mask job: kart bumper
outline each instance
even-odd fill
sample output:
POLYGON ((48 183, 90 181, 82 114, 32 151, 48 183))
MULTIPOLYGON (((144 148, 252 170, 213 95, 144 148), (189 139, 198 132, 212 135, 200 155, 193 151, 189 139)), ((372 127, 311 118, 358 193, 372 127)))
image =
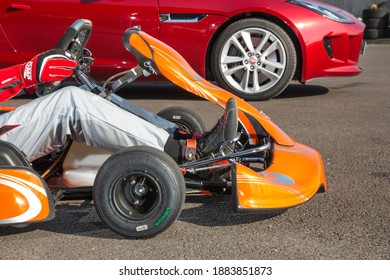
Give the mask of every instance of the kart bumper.
POLYGON ((238 163, 233 166, 233 183, 232 187, 233 201, 233 208, 235 211, 268 210, 284 209, 304 203, 310 199, 318 192, 325 191, 327 187, 323 163, 320 154, 315 150, 302 144, 296 143, 293 147, 288 147, 274 144, 274 153, 271 165, 265 170, 261 172, 257 172, 250 168, 238 163))

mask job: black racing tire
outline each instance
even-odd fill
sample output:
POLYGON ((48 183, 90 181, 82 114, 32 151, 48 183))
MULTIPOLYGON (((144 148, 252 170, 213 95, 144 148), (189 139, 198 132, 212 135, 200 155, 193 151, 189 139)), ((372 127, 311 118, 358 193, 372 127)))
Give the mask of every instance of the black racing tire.
POLYGON ((178 106, 169 107, 160 111, 157 115, 178 125, 181 131, 185 132, 189 134, 197 132, 202 134, 205 130, 205 125, 203 121, 198 114, 191 110, 187 108, 178 106))
POLYGON ((387 29, 365 29, 364 32, 364 39, 372 39, 385 38, 387 34, 387 29))
POLYGON ((246 100, 252 101, 265 100, 271 99, 281 93, 289 84, 293 77, 297 67, 297 54, 292 40, 285 30, 276 24, 268 20, 256 18, 247 18, 235 22, 230 25, 221 33, 212 49, 211 58, 211 67, 212 73, 217 83, 225 89, 246 100))
POLYGON ((362 16, 363 20, 368 19, 377 19, 389 17, 389 10, 386 8, 380 8, 376 9, 364 9, 362 12, 362 16))
POLYGON ((128 238, 148 238, 156 236, 173 224, 180 214, 185 200, 185 183, 184 178, 178 166, 170 156, 155 148, 142 146, 124 149, 112 155, 101 167, 96 177, 93 192, 93 200, 98 214, 104 223, 112 230, 128 238))
POLYGON ((389 18, 384 18, 376 19, 378 18, 375 18, 371 19, 367 19, 363 20, 364 24, 366 25, 366 29, 387 29, 389 25, 389 18))

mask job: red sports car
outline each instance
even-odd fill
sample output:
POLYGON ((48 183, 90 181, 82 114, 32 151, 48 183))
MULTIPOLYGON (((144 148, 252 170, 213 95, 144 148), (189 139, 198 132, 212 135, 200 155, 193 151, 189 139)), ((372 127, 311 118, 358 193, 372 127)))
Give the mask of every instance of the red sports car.
POLYGON ((172 46, 186 59, 197 72, 237 95, 248 100, 265 100, 274 97, 283 91, 293 78, 303 83, 312 78, 331 76, 345 76, 356 75, 361 72, 357 65, 362 46, 364 25, 349 13, 319 1, 307 0, 245 0, 239 1, 225 0, 200 0, 194 1, 172 0, 68 0, 64 1, 52 0, 0 0, 0 67, 4 67, 25 61, 40 52, 54 47, 64 30, 77 19, 86 18, 93 22, 93 33, 88 46, 96 58, 92 71, 94 78, 102 80, 121 69, 127 69, 135 65, 135 59, 122 47, 121 36, 128 27, 140 26, 142 30, 172 46))

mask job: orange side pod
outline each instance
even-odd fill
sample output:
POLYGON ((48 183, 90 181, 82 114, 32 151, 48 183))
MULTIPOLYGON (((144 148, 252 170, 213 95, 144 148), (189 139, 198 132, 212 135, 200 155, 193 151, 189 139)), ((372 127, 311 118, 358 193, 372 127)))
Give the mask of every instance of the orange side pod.
POLYGON ((27 167, 4 167, 0 169, 0 225, 24 223, 48 220, 54 218, 54 209, 53 202, 46 184, 40 176, 33 170, 27 167))

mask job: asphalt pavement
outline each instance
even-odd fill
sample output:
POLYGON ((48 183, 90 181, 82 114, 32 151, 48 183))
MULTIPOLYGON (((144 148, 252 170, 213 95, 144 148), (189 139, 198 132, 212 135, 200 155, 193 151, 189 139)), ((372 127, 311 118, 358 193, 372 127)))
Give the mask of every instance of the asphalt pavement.
MULTIPOLYGON (((323 157, 329 189, 326 193, 316 195, 313 199, 302 205, 277 214, 234 214, 230 207, 231 200, 230 196, 188 197, 184 208, 177 222, 168 230, 154 238, 145 240, 128 240, 114 233, 104 226, 97 215, 90 200, 61 202, 56 208, 56 218, 49 222, 31 225, 25 228, 0 227, 0 259, 164 259, 328 259, 390 259, 390 100, 389 96, 390 76, 390 45, 369 44, 359 64, 365 70, 357 77, 317 79, 309 82, 305 85, 293 84, 277 98, 266 102, 250 102, 256 107, 262 110, 288 134, 298 141, 317 149, 323 157)), ((187 106, 199 112, 209 129, 223 112, 212 104, 189 95, 172 85, 153 84, 149 85, 133 85, 125 96, 134 102, 156 112, 170 106, 187 106)), ((22 104, 30 100, 16 99, 6 104, 22 104)))

